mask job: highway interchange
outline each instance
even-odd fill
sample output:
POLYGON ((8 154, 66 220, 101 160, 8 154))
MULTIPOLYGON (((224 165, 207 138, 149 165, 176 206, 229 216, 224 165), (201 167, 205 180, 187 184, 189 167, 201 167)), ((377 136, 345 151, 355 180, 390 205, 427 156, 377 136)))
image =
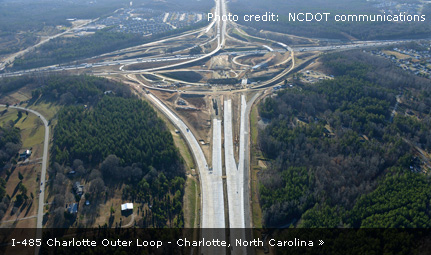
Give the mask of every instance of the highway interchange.
MULTIPOLYGON (((277 75, 253 88, 258 92, 246 99, 245 90, 237 90, 241 95, 238 103, 239 115, 239 139, 238 160, 235 160, 234 141, 234 127, 232 112, 232 99, 227 96, 223 103, 223 116, 213 116, 212 123, 212 147, 211 160, 207 159, 194 133, 181 118, 161 100, 152 93, 143 93, 146 99, 162 111, 181 133, 191 151, 199 173, 201 210, 200 227, 207 230, 228 227, 234 229, 252 228, 250 206, 249 173, 250 169, 249 160, 250 153, 249 138, 249 117, 252 105, 267 87, 277 84, 279 80, 286 76, 296 67, 295 60, 295 52, 317 52, 381 46, 408 41, 404 40, 360 42, 326 46, 289 46, 275 41, 247 35, 249 37, 267 41, 269 43, 276 43, 282 46, 283 50, 275 50, 281 53, 290 52, 290 65, 277 75), (222 186, 225 178, 226 189, 222 186), (213 166, 207 165, 210 160, 213 166), (227 214, 224 213, 227 206, 227 214)), ((229 26, 236 27, 235 23, 221 19, 210 23, 207 27, 162 40, 106 54, 100 56, 118 55, 150 47, 156 47, 170 41, 200 34, 213 32, 214 37, 198 44, 202 45, 217 42, 215 48, 208 53, 196 54, 164 54, 153 56, 113 60, 91 61, 61 66, 57 65, 34 69, 0 74, 0 77, 19 76, 36 72, 48 72, 82 70, 99 70, 105 67, 114 67, 108 71, 100 72, 100 76, 107 76, 111 74, 120 74, 149 91, 154 88, 129 75, 159 71, 167 69, 174 70, 193 63, 219 55, 245 56, 255 54, 264 54, 273 50, 264 46, 264 50, 219 52, 226 47, 226 41, 230 39, 227 33, 229 26), (145 68, 140 70, 129 70, 124 67, 131 65, 156 62, 168 62, 156 67, 145 68)), ((39 196, 39 204, 37 222, 37 228, 42 229, 43 208, 46 170, 48 153, 49 129, 47 120, 40 114, 30 109, 25 109, 39 116, 45 124, 45 138, 41 180, 42 184, 39 196)), ((216 0, 214 11, 216 15, 222 16, 227 14, 226 0, 216 0)), ((245 249, 231 247, 231 254, 247 254, 245 249)), ((225 249, 207 250, 205 254, 211 253, 226 254, 225 249)), ((238 235, 230 235, 231 239, 245 237, 245 232, 241 231, 238 235)), ((212 236, 211 231, 203 232, 203 236, 212 236)), ((217 91, 203 91, 199 93, 217 93, 217 91)), ((11 106, 11 108, 24 109, 19 107, 11 106)), ((223 235, 221 239, 227 238, 223 235)))

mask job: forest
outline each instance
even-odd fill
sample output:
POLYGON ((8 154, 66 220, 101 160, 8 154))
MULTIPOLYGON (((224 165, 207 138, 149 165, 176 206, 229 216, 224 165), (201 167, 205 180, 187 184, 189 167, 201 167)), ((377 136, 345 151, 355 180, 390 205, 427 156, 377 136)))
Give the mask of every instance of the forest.
MULTIPOLYGON (((110 80, 93 76, 83 75, 78 76, 66 75, 50 75, 32 79, 37 81, 40 87, 32 91, 33 100, 38 100, 58 103, 61 105, 73 105, 77 104, 84 105, 96 105, 105 93, 109 91, 119 97, 128 98, 132 97, 131 91, 125 86, 117 82, 110 80)), ((26 76, 20 79, 27 79, 26 76)))
POLYGON ((70 27, 71 23, 67 20, 68 18, 87 19, 91 19, 112 11, 126 4, 113 0, 109 0, 101 2, 93 2, 93 4, 89 4, 79 0, 73 2, 45 0, 43 2, 24 0, 22 1, 0 1, 0 55, 13 53, 35 44, 39 41, 40 37, 62 32, 57 26, 63 26, 70 27))
MULTIPOLYGON (((5 166, 18 152, 21 147, 21 141, 20 132, 19 128, 13 126, 15 122, 11 121, 7 123, 2 127, 0 127, 0 168, 3 172, 5 166)), ((6 108, 2 114, 8 110, 6 108)), ((0 195, 0 200, 2 197, 0 193, 0 195)))
MULTIPOLYGON (((179 159, 178 155, 174 147, 172 138, 163 123, 156 115, 149 104, 137 99, 128 99, 112 96, 103 96, 96 106, 88 111, 82 106, 70 106, 62 109, 58 115, 58 123, 54 131, 53 157, 55 162, 71 164, 74 159, 81 159, 84 163, 93 165, 100 163, 108 156, 112 154, 116 155, 120 160, 120 165, 129 165, 140 162, 144 172, 148 172, 151 165, 163 172, 170 177, 177 175, 175 167, 179 159)), ((118 173, 109 168, 107 174, 115 180, 118 173)))
POLYGON ((23 78, 17 77, 8 77, 0 79, 0 95, 4 95, 12 91, 14 91, 19 89, 29 84, 30 83, 34 82, 34 81, 33 77, 27 76, 23 78))
POLYGON ((422 94, 430 92, 429 80, 412 75, 399 69, 391 63, 358 51, 324 55, 321 59, 326 73, 335 75, 334 80, 326 80, 312 85, 302 84, 296 80, 299 89, 289 89, 278 92, 276 97, 266 99, 258 106, 261 117, 269 121, 269 125, 259 132, 259 147, 269 164, 268 168, 260 173, 260 200, 263 211, 263 221, 266 227, 276 227, 290 225, 301 227, 430 227, 431 185, 429 178, 416 169, 426 170, 427 166, 418 153, 418 149, 431 151, 431 102, 427 100, 420 100, 422 94), (395 116, 391 115, 398 98, 402 102, 395 116), (409 111, 414 111, 415 117, 404 113, 409 111), (417 108, 419 101, 422 106, 417 108))
POLYGON ((136 45, 147 42, 148 40, 140 35, 114 32, 107 30, 97 31, 95 34, 77 38, 56 38, 43 45, 36 51, 27 54, 23 57, 16 59, 13 66, 13 70, 27 69, 55 64, 67 63, 71 61, 86 57, 91 57, 100 54, 136 45))
MULTIPOLYGON (((142 220, 136 224, 161 227, 170 226, 182 227, 183 223, 182 206, 182 199, 184 192, 185 174, 182 159, 173 143, 173 138, 164 123, 148 103, 133 96, 126 86, 106 79, 88 76, 51 76, 45 78, 46 85, 32 92, 35 100, 60 103, 62 107, 56 117, 57 121, 54 130, 51 152, 51 166, 49 170, 51 182, 49 188, 55 199, 50 209, 50 225, 57 227, 66 227, 74 224, 76 218, 64 213, 65 204, 81 201, 79 212, 86 217, 87 223, 91 225, 97 218, 99 207, 121 190, 124 201, 140 203, 138 213, 142 213, 142 220), (84 187, 83 198, 74 194, 70 187, 76 182, 80 182, 84 187), (91 205, 82 205, 86 201, 90 201, 91 205)), ((111 228, 114 220, 112 215, 107 223, 111 228)))
MULTIPOLYGON (((65 27, 70 28, 73 24, 67 19, 94 19, 98 17, 106 17, 117 9, 129 6, 129 1, 108 0, 100 1, 88 1, 84 0, 66 1, 55 1, 51 0, 37 1, 28 0, 14 1, 5 0, 0 2, 0 55, 13 53, 33 45, 39 41, 41 37, 52 35, 62 32, 65 27)), ((161 2, 153 2, 145 0, 134 0, 132 6, 159 10, 164 11, 175 11, 182 10, 204 12, 212 8, 212 2, 190 0, 184 1, 172 0, 161 2)), ((49 55, 50 61, 47 56, 41 55, 42 59, 38 61, 31 57, 25 60, 22 59, 20 64, 21 68, 32 66, 39 66, 51 63, 61 55, 71 59, 70 54, 77 55, 82 54, 78 51, 65 50, 64 54, 57 51, 56 55, 49 55)), ((91 42, 95 40, 106 48, 115 47, 115 45, 111 46, 106 46, 107 42, 103 40, 98 37, 86 42, 91 42)), ((95 54, 98 50, 88 46, 83 54, 95 54)), ((119 41, 123 35, 115 35, 117 36, 103 37, 106 39, 119 41)), ((65 48, 69 45, 65 42, 65 48)), ((58 40, 56 44, 62 41, 58 40)))
POLYGON ((192 25, 164 32, 145 37, 139 34, 125 33, 113 31, 111 27, 96 31, 94 34, 76 38, 68 38, 62 37, 56 38, 44 44, 36 51, 31 52, 15 60, 12 70, 28 69, 56 64, 62 64, 77 60, 84 58, 89 58, 101 54, 153 41, 165 37, 181 33, 185 31, 198 28, 206 24, 206 22, 202 21, 192 25))
MULTIPOLYGON (((6 185, 8 178, 10 174, 10 170, 12 166, 12 162, 15 161, 18 153, 21 148, 21 142, 20 129, 15 127, 13 121, 9 121, 2 127, 0 127, 0 172, 1 176, 6 176, 6 181, 4 178, 0 178, 0 219, 2 219, 8 207, 9 207, 10 199, 9 195, 6 192, 6 185)), ((19 200, 27 193, 26 190, 17 195, 17 200, 19 200)), ((6 109, 1 113, 3 114, 8 111, 6 109)))
POLYGON ((298 0, 290 1, 274 0, 263 2, 256 0, 250 1, 236 1, 230 4, 230 10, 239 16, 250 14, 265 14, 266 10, 280 16, 277 22, 249 22, 239 19, 237 23, 254 28, 246 30, 250 34, 257 35, 260 30, 266 30, 315 38, 319 38, 340 39, 345 40, 352 37, 362 40, 404 39, 419 38, 427 38, 431 30, 429 18, 431 11, 431 5, 429 4, 424 7, 423 13, 428 19, 424 22, 335 22, 333 17, 337 14, 379 14, 379 9, 373 6, 371 1, 359 1, 355 0, 339 1, 331 0, 327 1, 321 0, 313 0, 305 2, 298 0), (326 21, 317 22, 315 21, 307 22, 289 21, 288 17, 289 13, 301 13, 331 13, 331 18, 326 21))
POLYGON ((113 0, 109 0, 102 2, 94 2, 94 4, 89 4, 85 1, 79 0, 73 2, 46 0, 42 3, 39 1, 24 0, 22 1, 0 1, 0 31, 11 32, 16 33, 20 31, 28 31, 37 32, 41 31, 46 27, 54 27, 58 25, 70 26, 70 22, 66 20, 69 18, 86 19, 95 18, 108 12, 112 12, 117 8, 123 7, 127 4, 113 0))

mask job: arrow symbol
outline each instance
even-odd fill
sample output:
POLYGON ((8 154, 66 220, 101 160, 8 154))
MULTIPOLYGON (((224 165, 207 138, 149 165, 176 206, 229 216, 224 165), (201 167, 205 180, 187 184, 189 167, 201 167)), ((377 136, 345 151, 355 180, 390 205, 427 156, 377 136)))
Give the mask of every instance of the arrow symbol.
POLYGON ((319 239, 319 244, 320 246, 324 244, 324 241, 320 240, 319 239))

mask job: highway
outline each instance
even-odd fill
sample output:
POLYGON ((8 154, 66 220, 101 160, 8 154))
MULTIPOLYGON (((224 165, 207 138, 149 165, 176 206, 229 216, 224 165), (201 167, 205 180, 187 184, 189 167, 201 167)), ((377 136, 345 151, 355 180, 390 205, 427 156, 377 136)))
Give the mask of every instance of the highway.
MULTIPOLYGON (((199 145, 197 140, 195 137, 183 121, 180 119, 168 108, 157 98, 153 94, 148 94, 147 97, 154 105, 162 111, 181 132, 188 143, 191 149, 196 161, 199 172, 201 176, 202 188, 202 197, 207 197, 207 194, 211 199, 202 199, 203 206, 202 211, 202 227, 206 227, 210 228, 215 226, 214 222, 218 220, 213 217, 205 217, 205 215, 209 215, 214 216, 214 207, 209 202, 213 200, 211 194, 213 192, 209 192, 208 185, 203 185, 208 182, 209 170, 207 162, 203 152, 199 145)), ((224 227, 224 220, 219 222, 220 227, 224 227)))
POLYGON ((64 32, 54 35, 42 40, 38 43, 25 49, 18 52, 14 53, 11 55, 2 60, 2 64, 0 61, 0 71, 4 69, 7 63, 12 62, 18 57, 20 57, 27 53, 48 42, 51 40, 69 33, 74 30, 82 27, 98 20, 100 18, 96 18, 98 19, 91 20, 84 23, 76 27, 71 28, 67 30, 64 32))
MULTIPOLYGON (((202 233, 209 240, 213 234, 210 229, 226 228, 225 207, 222 175, 222 132, 221 121, 213 118, 212 168, 210 168, 201 147, 194 135, 184 122, 158 98, 151 94, 146 94, 147 99, 163 112, 176 127, 180 130, 192 153, 200 176, 201 192, 201 218, 200 227, 209 230, 202 233)), ((227 201, 229 225, 230 229, 242 229, 251 227, 249 200, 249 119, 252 104, 259 94, 257 94, 247 103, 245 95, 241 95, 240 105, 239 156, 237 165, 234 154, 232 119, 232 104, 231 99, 224 101, 224 150, 227 190, 227 201)), ((110 72, 129 74, 158 71, 166 69, 178 67, 198 61, 218 54, 223 55, 233 55, 264 54, 274 50, 270 47, 264 45, 266 50, 229 52, 220 53, 226 42, 226 31, 228 23, 220 18, 217 22, 213 22, 205 28, 157 41, 125 49, 104 54, 99 56, 107 56, 119 54, 144 47, 154 46, 164 42, 203 32, 207 33, 214 28, 216 36, 206 43, 217 40, 217 47, 206 54, 194 54, 156 56, 99 62, 65 66, 61 67, 57 65, 10 73, 0 74, 0 77, 19 76, 33 72, 46 71, 46 72, 106 67, 119 65, 116 71, 110 72), (175 62, 156 67, 139 70, 124 70, 125 66, 135 64, 154 62, 175 62)), ((285 49, 276 51, 282 52, 291 51, 291 65, 273 78, 258 85, 255 89, 259 89, 278 81, 292 71, 295 67, 295 53, 310 51, 332 51, 381 46, 410 41, 408 40, 380 41, 369 42, 365 41, 332 46, 292 47, 275 41, 248 35, 239 30, 237 31, 251 38, 279 44, 285 49)), ((37 228, 42 230, 44 191, 48 152, 49 132, 48 123, 45 118, 33 110, 11 106, 9 107, 26 110, 40 116, 45 126, 44 157, 43 155, 41 180, 42 184, 39 196, 39 205, 37 217, 37 228)), ((226 0, 215 0, 215 6, 214 13, 220 17, 227 15, 227 9, 226 0)), ((49 40, 68 33, 64 32, 47 39, 21 52, 23 54, 49 40)), ((230 235, 231 242, 238 238, 244 238, 245 231, 241 231, 230 235)), ((246 254, 245 250, 240 247, 232 247, 231 254, 246 254)), ((224 254, 227 250, 215 249, 204 253, 224 254)), ((246 65, 236 62, 237 56, 233 61, 239 65, 246 65)), ((142 85, 138 79, 132 79, 142 85)))
POLYGON ((251 198, 250 191, 250 150, 251 146, 250 141, 250 116, 252 107, 257 99, 261 96, 261 92, 257 92, 246 104, 245 113, 241 113, 241 117, 244 116, 244 125, 243 132, 240 138, 240 147, 244 146, 244 156, 240 163, 243 164, 244 172, 244 194, 245 200, 244 198, 245 216, 245 227, 249 228, 253 227, 252 222, 250 202, 251 198), (242 145, 241 144, 242 141, 244 141, 242 145))
MULTIPOLYGON (((122 60, 106 61, 89 64, 85 63, 77 65, 63 66, 56 65, 19 71, 0 74, 0 77, 6 77, 19 76, 35 72, 44 72, 65 71, 83 69, 96 68, 112 66, 120 66, 119 71, 126 73, 134 73, 149 72, 161 70, 174 67, 178 67, 187 64, 192 63, 216 54, 221 48, 221 43, 216 49, 209 53, 205 54, 191 54, 168 56, 149 57, 124 59, 122 60), (161 62, 172 62, 175 61, 179 62, 158 67, 139 70, 124 70, 124 66, 142 63, 161 62)), ((292 55, 296 52, 321 51, 339 51, 360 48, 376 47, 381 46, 386 46, 410 41, 408 40, 396 40, 392 41, 367 41, 344 44, 345 45, 329 46, 294 47, 285 46, 286 50, 275 50, 274 52, 282 52, 291 51, 292 55)), ((268 50, 256 50, 254 51, 222 52, 220 55, 237 55, 234 62, 239 65, 246 66, 237 62, 236 59, 240 56, 256 54, 265 54, 269 52, 268 50)), ((293 64, 289 69, 281 73, 276 77, 266 82, 265 85, 285 75, 293 69, 296 66, 293 64)), ((258 37, 246 35, 250 37, 265 40, 258 37)), ((279 43, 275 41, 266 39, 266 40, 274 43, 279 43)), ((295 61, 294 56, 291 61, 295 61)))
MULTIPOLYGON (((212 214, 216 215, 217 222, 212 222, 212 228, 216 228, 225 227, 224 202, 223 190, 222 171, 222 156, 221 121, 214 118, 213 123, 213 139, 212 162, 212 170, 207 172, 208 176, 208 184, 204 184, 206 185, 210 185, 211 189, 210 193, 211 193, 212 198, 208 197, 208 199, 212 199, 211 203, 209 208, 212 208, 212 214)), ((204 223, 203 226, 205 228, 204 223)))
MULTIPOLYGON (((227 21, 223 21, 221 18, 217 22, 217 33, 216 37, 218 42, 216 48, 212 51, 206 54, 202 54, 197 56, 197 57, 180 63, 176 63, 168 65, 140 70, 137 72, 149 72, 176 67, 192 63, 206 58, 212 56, 218 52, 224 47, 226 30, 227 25, 227 21)), ((226 13, 226 0, 216 0, 215 14, 220 16, 220 13, 226 13)), ((204 30, 208 31, 213 25, 212 23, 204 30)))
MULTIPOLYGON (((0 77, 5 77, 20 76, 28 73, 39 72, 66 71, 73 70, 93 68, 113 66, 120 66, 119 70, 126 73, 134 73, 149 72, 161 70, 184 65, 195 62, 200 60, 211 56, 217 53, 221 49, 222 45, 220 44, 216 49, 209 53, 205 54, 192 54, 169 56, 152 57, 136 58, 108 61, 99 62, 90 64, 86 63, 75 65, 64 66, 54 65, 45 67, 29 69, 20 71, 6 73, 0 74, 0 77), (158 67, 138 70, 124 70, 124 66, 142 63, 167 62, 171 62, 174 61, 178 61, 178 63, 175 63, 158 67)), ((254 51, 252 52, 234 52, 222 53, 222 55, 228 55, 251 54, 259 51, 254 51)), ((265 53, 268 51, 263 51, 260 53, 265 53)))
MULTIPOLYGON (((40 179, 40 188, 38 206, 37 218, 37 222, 36 226, 37 230, 36 238, 42 238, 43 218, 44 203, 45 193, 44 195, 46 184, 46 173, 48 156, 49 136, 49 129, 48 122, 45 117, 38 112, 31 109, 26 108, 17 106, 9 106, 10 108, 27 111, 34 114, 39 117, 42 121, 45 127, 44 147, 43 152, 42 163, 42 167, 40 179)), ((39 247, 36 247, 35 254, 38 254, 39 247)), ((6 107, 6 105, 1 104, 0 107, 6 107)))
POLYGON ((359 41, 351 43, 345 44, 336 45, 324 46, 301 47, 293 47, 293 50, 299 52, 320 51, 327 51, 342 50, 346 50, 358 48, 377 47, 386 46, 391 45, 395 43, 410 42, 414 40, 385 40, 383 41, 359 41))
MULTIPOLYGON (((238 239, 246 240, 246 228, 252 228, 251 224, 249 196, 249 156, 249 118, 252 105, 261 93, 256 93, 247 104, 245 94, 241 95, 239 142, 239 148, 238 167, 235 161, 233 147, 232 122, 232 104, 231 99, 224 101, 224 124, 225 146, 225 163, 227 179, 227 191, 229 211, 229 226, 231 230, 230 235, 231 243, 238 239)), ((246 247, 232 247, 231 254, 247 254, 246 247)))
MULTIPOLYGON (((212 51, 206 54, 200 55, 199 57, 179 63, 163 66, 152 68, 141 70, 139 71, 142 72, 149 72, 176 67, 192 63, 206 58, 212 56, 218 52, 223 48, 225 41, 226 25, 226 21, 221 20, 221 22, 219 19, 217 26, 217 41, 218 39, 217 47, 212 51)), ((226 7, 225 0, 217 0, 216 3, 216 9, 216 13, 220 13, 220 7, 217 7, 217 6, 221 6, 225 8, 221 11, 226 13, 226 7)))
POLYGON ((154 46, 159 44, 162 43, 178 39, 184 37, 203 32, 208 33, 210 29, 211 29, 215 22, 211 22, 207 27, 201 29, 183 33, 182 34, 163 39, 152 42, 146 43, 141 45, 135 46, 107 53, 101 55, 97 57, 100 57, 112 55, 122 54, 126 52, 136 51, 143 47, 154 46))
POLYGON ((227 183, 227 190, 229 213, 229 228, 244 228, 245 226, 244 218, 243 195, 243 187, 242 182, 243 180, 241 170, 237 166, 234 156, 233 134, 232 127, 232 104, 230 99, 224 102, 224 134, 225 163, 227 183))
MULTIPOLYGON (((204 229, 202 234, 203 238, 210 239, 216 237, 221 240, 225 240, 224 232, 219 230, 225 228, 224 203, 223 195, 221 159, 221 121, 214 120, 214 132, 213 137, 214 141, 213 156, 218 162, 213 163, 213 170, 210 171, 204 154, 196 138, 183 121, 179 118, 166 106, 157 98, 151 94, 146 94, 146 96, 157 108, 163 112, 180 131, 188 144, 193 155, 200 175, 201 191, 201 228, 204 229)), ((227 251, 222 247, 202 247, 203 254, 208 254, 223 255, 227 251)))
MULTIPOLYGON (((202 54, 187 54, 185 55, 179 55, 162 57, 135 58, 120 60, 110 61, 106 61, 88 64, 88 63, 79 64, 79 65, 60 66, 56 65, 19 71, 0 74, 0 77, 9 77, 20 76, 37 72, 48 72, 65 71, 96 68, 114 66, 121 66, 117 69, 123 73, 137 73, 157 71, 165 69, 166 68, 154 68, 138 70, 124 70, 124 66, 142 63, 148 63, 178 61, 183 61, 182 62, 174 64, 180 66, 186 64, 185 60, 189 60, 193 61, 208 57, 208 55, 202 54)), ((260 50, 256 51, 249 51, 229 52, 225 52, 219 54, 221 55, 240 55, 240 56, 256 54, 265 54, 269 52, 266 50, 260 50)), ((281 50, 277 52, 286 52, 281 50)), ((116 71, 110 71, 113 73, 116 71)))
MULTIPOLYGON (((239 151, 240 156, 239 159, 239 166, 237 167, 234 156, 233 134, 232 125, 232 104, 231 99, 224 101, 224 119, 225 151, 225 162, 227 185, 227 191, 229 214, 229 227, 231 230, 230 239, 231 243, 235 243, 235 240, 240 239, 245 240, 245 232, 244 230, 245 226, 244 197, 244 173, 243 175, 244 168, 240 161, 244 158, 244 151, 241 152, 241 145, 239 151)), ((246 247, 237 247, 235 246, 231 248, 231 254, 246 254, 246 247)), ((242 138, 244 129, 244 121, 245 119, 242 113, 246 111, 242 104, 241 109, 241 120, 240 127, 241 125, 240 134, 242 138)), ((242 96, 243 101, 245 102, 244 96, 242 96)))

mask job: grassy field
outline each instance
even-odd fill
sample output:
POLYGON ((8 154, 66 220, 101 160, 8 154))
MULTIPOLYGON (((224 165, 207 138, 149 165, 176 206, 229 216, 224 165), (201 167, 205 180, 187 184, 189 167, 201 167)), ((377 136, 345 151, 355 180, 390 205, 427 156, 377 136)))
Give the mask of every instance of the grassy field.
POLYGON ((258 173, 261 171, 261 167, 258 164, 258 158, 260 154, 257 146, 258 130, 258 112, 256 104, 252 108, 250 120, 251 122, 250 128, 251 134, 251 185, 252 207, 252 223, 254 228, 262 228, 262 211, 260 206, 258 193, 259 191, 258 173))
POLYGON ((252 42, 265 43, 270 43, 264 40, 259 39, 248 36, 241 33, 236 29, 235 30, 234 28, 233 33, 247 40, 248 41, 252 42))
POLYGON ((396 57, 398 59, 402 59, 411 58, 411 56, 407 55, 394 51, 385 50, 384 52, 383 50, 384 53, 388 55, 392 55, 396 57))
POLYGON ((257 143, 257 141, 258 129, 257 131, 258 123, 258 116, 257 107, 253 107, 252 109, 251 116, 251 136, 252 144, 254 147, 257 143))
MULTIPOLYGON (((14 206, 10 206, 5 215, 2 221, 13 220, 18 218, 22 218, 36 215, 37 211, 37 196, 39 189, 39 180, 41 164, 31 164, 29 165, 21 166, 17 166, 15 170, 11 173, 7 181, 6 189, 7 193, 11 198, 12 203, 16 200, 16 196, 21 192, 18 190, 18 186, 21 181, 18 177, 20 172, 24 178, 21 183, 27 188, 27 193, 28 199, 23 204, 18 207, 18 213, 12 214, 11 212, 14 206)), ((25 220, 27 221, 20 224, 29 227, 35 227, 36 224, 32 225, 33 221, 29 220, 25 220)))
POLYGON ((42 102, 38 101, 31 105, 23 104, 24 107, 27 107, 39 112, 40 113, 49 121, 54 118, 57 113, 61 108, 61 106, 57 104, 42 102))
MULTIPOLYGON (((20 119, 18 115, 19 110, 10 108, 5 111, 3 107, 0 117, 0 126, 12 120, 21 131, 21 137, 22 145, 21 150, 28 149, 32 149, 32 154, 29 159, 31 163, 27 165, 17 165, 16 169, 11 174, 7 183, 7 192, 11 197, 11 201, 14 201, 17 194, 17 187, 20 181, 17 174, 20 173, 24 176, 22 183, 27 189, 27 193, 28 199, 18 209, 18 213, 11 215, 12 206, 11 205, 2 221, 4 221, 36 215, 37 211, 37 195, 40 189, 40 182, 41 160, 43 155, 44 129, 43 122, 36 115, 23 111, 20 119)), ((26 103, 21 104, 22 107, 27 107, 36 110, 49 120, 55 117, 61 106, 40 102, 36 102, 35 104, 29 105, 26 103)), ((13 100, 16 104, 16 100, 25 101, 29 100, 31 96, 30 88, 24 88, 19 91, 13 92, 5 97, 13 100)), ((15 225, 22 227, 35 227, 36 222, 35 218, 19 221, 15 225)), ((51 131, 57 121, 53 120, 50 125, 51 131)), ((46 190, 46 197, 49 197, 49 190, 46 190)), ((6 223, 8 226, 13 223, 6 223)), ((52 132, 49 134, 52 136, 52 132)))
POLYGON ((181 80, 187 82, 191 82, 193 83, 198 82, 203 78, 201 74, 197 72, 191 71, 176 71, 178 72, 174 72, 164 73, 162 74, 163 76, 177 80, 181 80))
POLYGON ((185 161, 186 165, 187 165, 188 169, 192 169, 195 167, 193 158, 188 147, 187 147, 186 143, 179 133, 178 134, 174 133, 173 136, 174 142, 176 146, 179 150, 182 157, 185 161))
POLYGON ((4 126, 3 125, 7 122, 12 121, 15 123, 15 127, 18 127, 21 131, 22 148, 26 149, 33 148, 33 153, 32 158, 36 158, 41 157, 43 152, 44 130, 44 126, 42 121, 35 115, 31 113, 26 114, 23 110, 22 117, 18 119, 18 110, 9 108, 7 112, 0 116, 0 125, 4 126))
POLYGON ((185 213, 184 226, 186 228, 195 228, 197 227, 196 223, 196 219, 198 219, 198 213, 197 209, 199 201, 198 201, 197 197, 198 191, 198 187, 197 183, 195 179, 191 177, 188 177, 186 183, 185 190, 185 194, 184 201, 183 205, 185 213))
MULTIPOLYGON (((99 208, 98 212, 99 214, 92 227, 101 226, 106 223, 110 226, 109 220, 111 215, 111 208, 113 209, 113 213, 114 219, 111 227, 122 226, 126 225, 130 223, 132 219, 132 214, 126 216, 122 215, 121 210, 121 204, 125 202, 122 199, 121 193, 122 189, 118 189, 115 193, 114 197, 109 199, 108 201, 102 201, 97 207, 99 208)), ((141 204, 134 203, 133 214, 137 215, 138 208, 141 204)), ((83 204, 85 199, 81 199, 82 206, 86 206, 83 204)), ((135 216, 134 221, 139 220, 135 216)))
MULTIPOLYGON (((18 110, 9 108, 0 115, 0 126, 12 120, 21 131, 22 149, 32 149, 32 154, 28 160, 35 160, 34 163, 26 165, 17 165, 14 171, 12 172, 7 180, 6 191, 7 189, 7 194, 11 196, 11 201, 15 200, 16 196, 20 192, 16 190, 20 182, 18 177, 19 173, 23 175, 22 183, 27 189, 27 195, 29 198, 18 208, 18 212, 12 215, 11 213, 13 206, 11 206, 2 220, 4 221, 36 215, 37 209, 37 201, 36 197, 39 192, 41 164, 38 159, 42 157, 43 153, 44 129, 43 124, 39 118, 33 114, 29 113, 28 116, 23 110, 21 118, 18 117, 18 110)), ((21 227, 35 227, 35 219, 29 219, 18 223, 21 227)))

